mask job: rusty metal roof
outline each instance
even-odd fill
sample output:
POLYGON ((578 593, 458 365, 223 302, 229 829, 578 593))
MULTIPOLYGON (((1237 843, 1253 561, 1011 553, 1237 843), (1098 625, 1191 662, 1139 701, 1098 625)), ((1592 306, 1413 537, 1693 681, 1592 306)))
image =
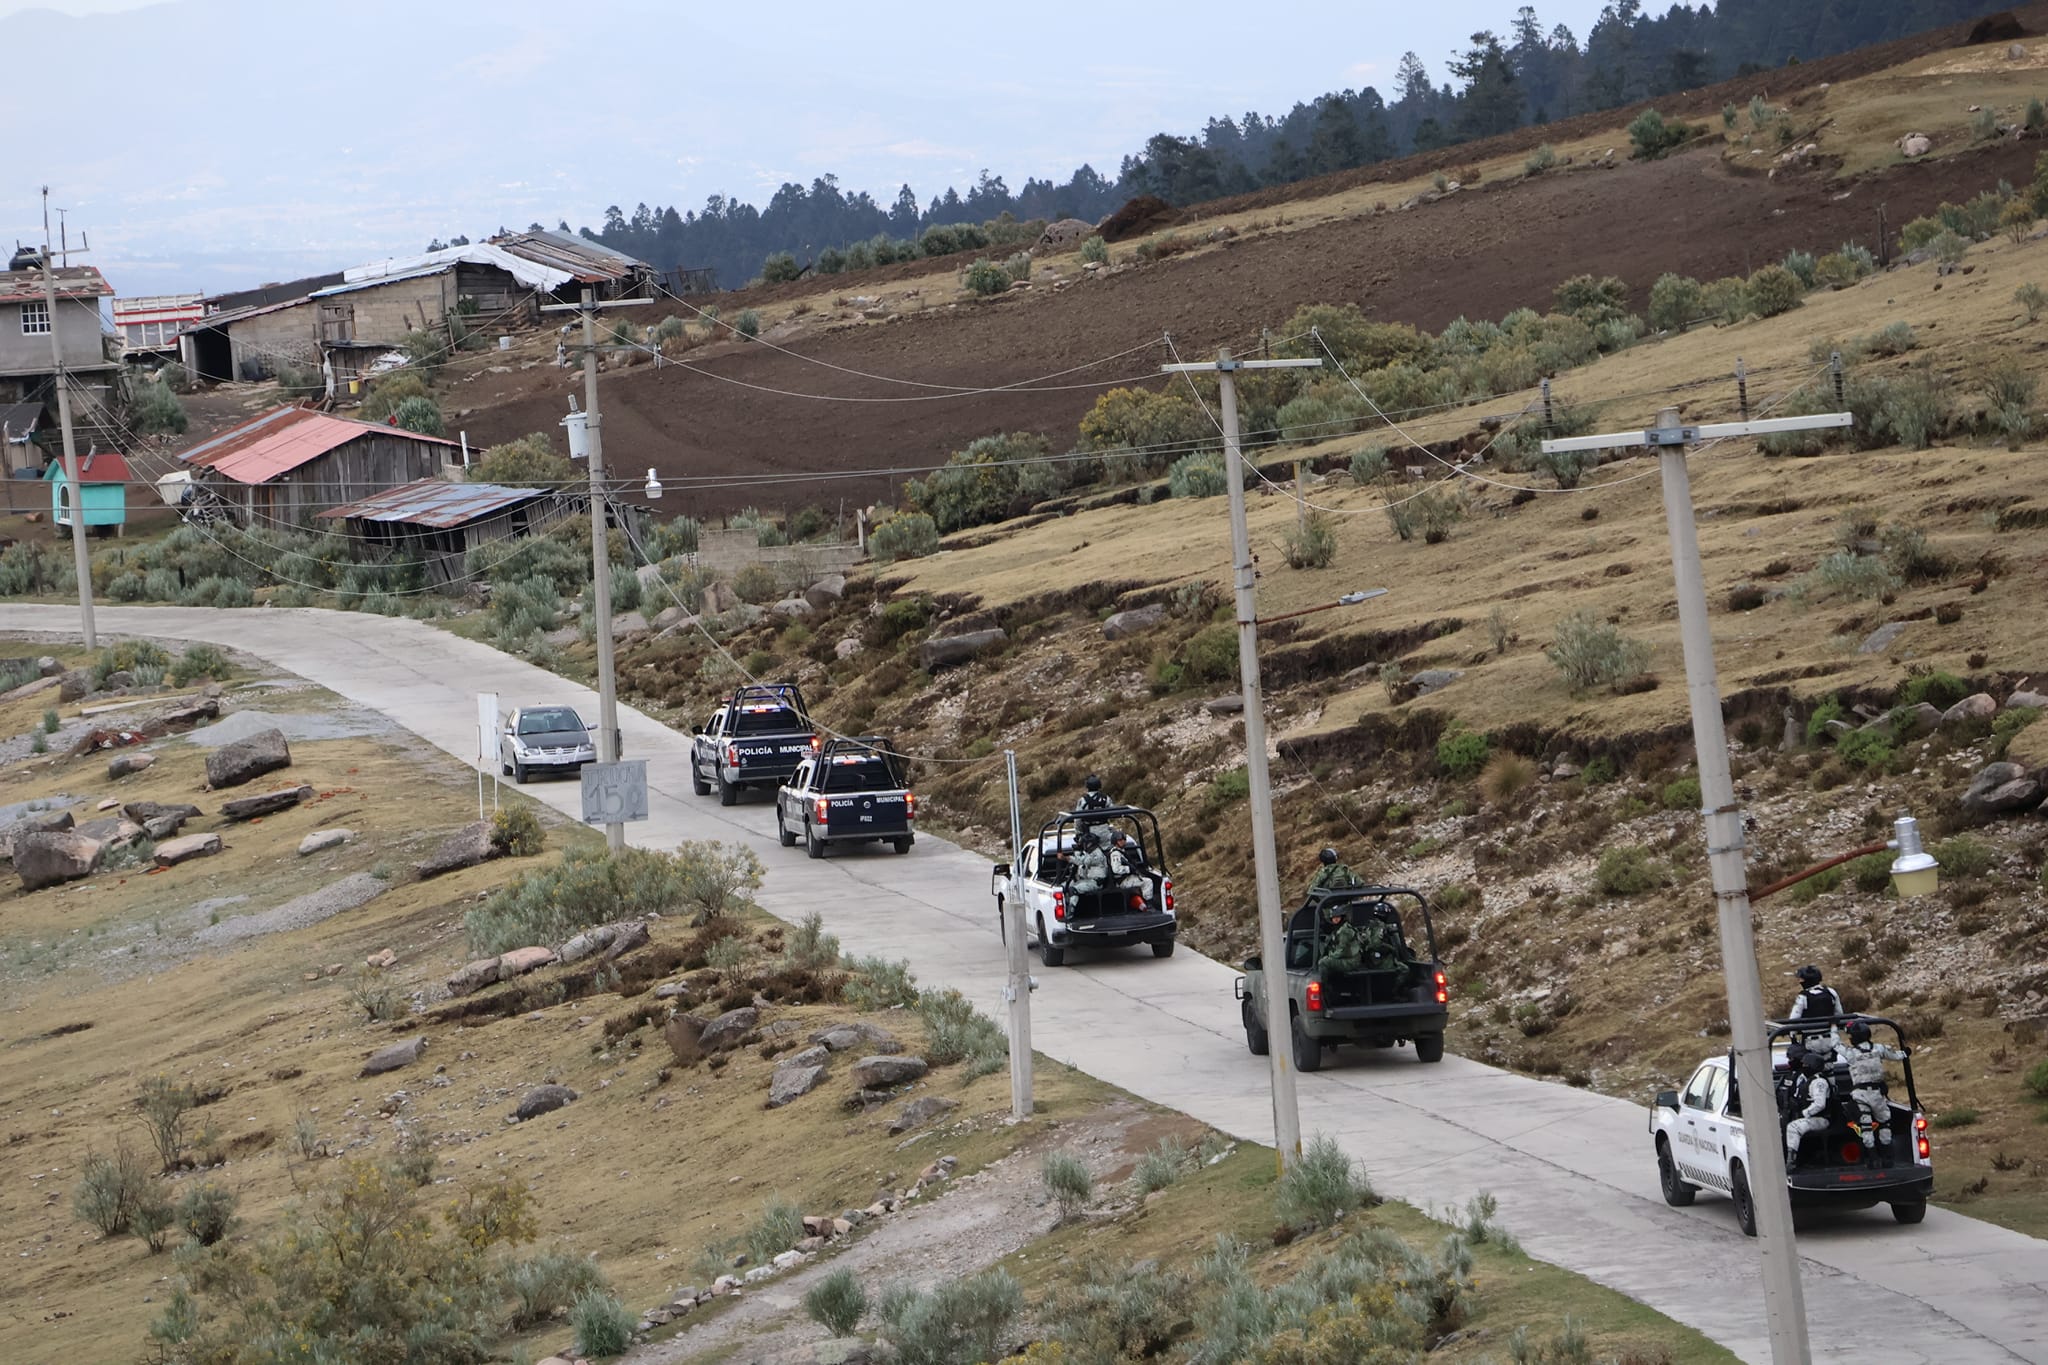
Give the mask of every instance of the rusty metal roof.
POLYGON ((389 426, 339 418, 300 406, 278 408, 233 428, 180 454, 186 464, 204 468, 242 484, 259 484, 298 467, 349 442, 369 435, 381 435, 452 448, 457 443, 389 426))
POLYGON ((399 523, 435 529, 452 529, 522 502, 548 496, 548 490, 473 483, 452 483, 429 479, 406 484, 357 501, 321 511, 315 516, 325 519, 341 518, 390 523, 399 523))
POLYGON ((636 274, 651 273, 651 267, 643 262, 596 242, 545 230, 508 234, 492 239, 490 244, 519 257, 571 273, 579 282, 594 283, 624 279, 636 274))

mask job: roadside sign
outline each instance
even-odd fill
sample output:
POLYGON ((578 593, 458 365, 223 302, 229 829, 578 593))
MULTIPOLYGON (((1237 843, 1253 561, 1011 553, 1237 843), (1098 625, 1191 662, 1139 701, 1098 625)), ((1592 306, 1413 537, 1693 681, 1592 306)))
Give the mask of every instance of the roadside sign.
POLYGON ((498 734, 500 726, 499 700, 496 693, 477 693, 479 749, 478 760, 481 767, 495 771, 498 765, 498 734))
POLYGON ((585 824, 598 825, 645 821, 649 818, 646 767, 646 760, 628 760, 610 764, 587 764, 581 770, 582 818, 585 824))

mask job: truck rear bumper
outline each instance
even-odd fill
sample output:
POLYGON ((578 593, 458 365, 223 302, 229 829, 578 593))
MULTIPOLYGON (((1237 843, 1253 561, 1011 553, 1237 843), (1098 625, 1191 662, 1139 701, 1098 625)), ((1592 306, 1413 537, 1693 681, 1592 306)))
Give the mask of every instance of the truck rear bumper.
POLYGON ((1442 1034, 1448 1025, 1448 1011, 1440 1007, 1409 1004, 1340 1007, 1304 1016, 1306 1033, 1317 1039, 1377 1041, 1408 1039, 1427 1034, 1442 1034))
POLYGON ((1912 1166, 1876 1167, 1859 1166, 1841 1170, 1823 1169, 1794 1171, 1787 1177, 1792 1205, 1803 1208, 1860 1208, 1882 1203, 1924 1203, 1932 1194, 1933 1178, 1932 1167, 1912 1166))
POLYGON ((1054 944, 1062 946, 1107 948, 1173 941, 1177 933, 1177 921, 1174 916, 1162 913, 1103 916, 1063 924, 1047 923, 1047 933, 1054 944))
POLYGON ((887 841, 903 838, 914 838, 914 831, 905 824, 899 823, 892 827, 861 826, 856 828, 829 828, 819 836, 822 841, 828 843, 846 843, 887 841))

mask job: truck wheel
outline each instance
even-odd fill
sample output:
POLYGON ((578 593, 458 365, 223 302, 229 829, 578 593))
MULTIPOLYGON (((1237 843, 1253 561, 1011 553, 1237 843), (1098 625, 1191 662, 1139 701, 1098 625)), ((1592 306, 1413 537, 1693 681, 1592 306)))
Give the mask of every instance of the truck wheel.
POLYGON ((1258 1021, 1256 1010, 1249 998, 1241 1002, 1241 1013, 1246 1035, 1248 1051, 1254 1056, 1264 1056, 1268 1054, 1270 1045, 1269 1033, 1258 1021))
POLYGON ((784 847, 793 847, 796 841, 796 836, 787 827, 781 811, 778 806, 777 821, 777 833, 780 844, 784 847))
POLYGON ((528 771, 525 765, 515 760, 513 767, 513 776, 516 784, 524 785, 528 780, 528 771))
POLYGON ((1322 1063, 1322 1046, 1320 1041, 1305 1033, 1299 1015, 1291 1016, 1290 1023, 1293 1059, 1298 1070, 1305 1073, 1319 1070, 1322 1063))
POLYGON ((1688 1207, 1694 1203, 1697 1188, 1681 1179, 1670 1151, 1668 1142, 1660 1136, 1656 1145, 1660 1185, 1665 1202, 1674 1207, 1688 1207))
POLYGON ((1444 1053, 1444 1039, 1441 1033, 1420 1034, 1415 1040, 1415 1047, 1418 1060, 1423 1063, 1433 1063, 1440 1062, 1444 1053))
POLYGON ((1037 928, 1043 965, 1048 968, 1064 966, 1066 951, 1064 947, 1052 944, 1046 932, 1042 916, 1038 920, 1037 928))
POLYGON ((807 856, 813 859, 822 859, 825 855, 825 842, 807 822, 805 828, 804 833, 807 856))
POLYGON ((711 789, 709 784, 704 777, 694 755, 691 760, 691 783, 694 794, 698 796, 704 796, 709 794, 711 789))
POLYGON ((913 845, 913 836, 905 835, 896 838, 891 841, 896 853, 900 855, 908 853, 913 845))
POLYGON ((731 807, 736 804, 739 788, 725 779, 721 775, 718 780, 718 793, 721 806, 731 807))
POLYGON ((1922 1223, 1928 1210, 1925 1202, 1896 1202, 1890 1205, 1896 1222, 1902 1225, 1914 1225, 1922 1223))
POLYGON ((1731 1197, 1734 1204, 1739 1227, 1746 1237, 1757 1236, 1756 1210, 1744 1168, 1736 1163, 1731 1172, 1731 1197))
POLYGON ((1152 954, 1156 958, 1168 958, 1173 955, 1175 948, 1175 940, 1170 939, 1163 942, 1155 942, 1150 945, 1152 954))

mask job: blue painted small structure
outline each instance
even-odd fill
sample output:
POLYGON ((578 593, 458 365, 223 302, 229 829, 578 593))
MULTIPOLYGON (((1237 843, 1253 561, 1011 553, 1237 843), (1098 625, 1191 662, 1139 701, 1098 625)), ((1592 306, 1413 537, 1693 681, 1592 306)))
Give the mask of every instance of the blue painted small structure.
MULTIPOLYGON (((117 452, 94 452, 78 458, 84 524, 88 527, 104 526, 121 527, 125 525, 127 490, 132 477, 124 458, 117 452)), ((51 487, 52 520, 55 524, 67 527, 71 524, 71 497, 61 456, 51 456, 43 475, 51 487)))

